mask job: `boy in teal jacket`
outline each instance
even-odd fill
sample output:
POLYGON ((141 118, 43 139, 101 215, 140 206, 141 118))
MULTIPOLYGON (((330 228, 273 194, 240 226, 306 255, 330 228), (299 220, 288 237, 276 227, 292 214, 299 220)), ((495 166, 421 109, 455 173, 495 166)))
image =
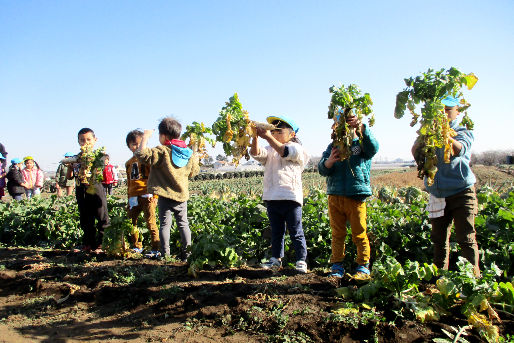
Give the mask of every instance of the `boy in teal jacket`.
POLYGON ((338 149, 329 144, 318 164, 318 170, 320 174, 327 177, 328 211, 332 231, 331 256, 331 275, 339 278, 343 277, 345 271, 342 263, 345 255, 346 223, 350 222, 352 234, 352 239, 357 249, 357 261, 356 276, 362 278, 369 278, 369 270, 370 248, 366 230, 366 208, 365 199, 372 194, 370 183, 371 158, 378 152, 378 143, 372 134, 368 126, 360 122, 355 116, 349 118, 347 122, 354 130, 354 138, 351 147, 352 154, 347 160, 341 161, 338 149), (358 138, 355 131, 361 125, 362 143, 358 138))

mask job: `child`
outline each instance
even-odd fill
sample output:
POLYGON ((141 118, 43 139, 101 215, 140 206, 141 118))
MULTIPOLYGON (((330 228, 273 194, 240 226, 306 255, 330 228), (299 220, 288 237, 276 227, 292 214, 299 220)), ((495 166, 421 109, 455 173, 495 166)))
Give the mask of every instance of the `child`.
MULTIPOLYGON (((160 254, 159 249, 160 247, 159 234, 156 224, 155 212, 157 203, 157 198, 150 193, 148 193, 147 186, 150 169, 148 165, 143 164, 134 156, 125 163, 127 177, 128 215, 131 219, 134 227, 133 242, 135 247, 134 252, 142 253, 142 243, 139 239, 139 233, 136 226, 139 214, 143 211, 146 223, 151 235, 151 250, 147 256, 150 257, 158 257, 160 254)), ((134 130, 129 132, 126 138, 126 143, 129 149, 134 153, 141 143, 143 136, 143 132, 139 130, 134 130)))
POLYGON ((17 201, 22 200, 22 196, 25 192, 24 184, 25 184, 22 172, 22 160, 19 158, 15 158, 11 160, 11 165, 8 172, 6 176, 7 181, 7 186, 8 192, 13 199, 17 201))
MULTIPOLYGON (((73 180, 67 180, 68 171, 68 167, 69 168, 67 164, 61 162, 58 166, 55 176, 56 186, 57 192, 57 196, 60 197, 62 196, 62 189, 65 188, 66 190, 66 195, 69 196, 73 193, 73 187, 75 183, 73 180)), ((75 155, 67 151, 64 156, 66 158, 72 157, 75 155)))
POLYGON ((118 181, 117 173, 113 165, 109 164, 110 159, 108 154, 107 156, 107 153, 104 158, 104 162, 105 166, 103 170, 103 178, 102 183, 104 190, 106 194, 112 195, 112 187, 117 185, 117 179, 118 181))
MULTIPOLYGON (((88 185, 85 180, 79 177, 80 166, 80 162, 73 164, 72 168, 69 168, 67 178, 69 179, 76 178, 76 196, 80 220, 80 226, 84 233, 83 238, 83 250, 87 252, 92 251, 95 253, 102 253, 101 246, 104 230, 109 226, 109 220, 106 197, 105 193, 101 184, 97 183, 94 184, 95 194, 90 194, 86 192, 88 185), (97 222, 95 229, 95 217, 97 222)), ((81 147, 87 145, 94 146, 97 140, 92 129, 88 128, 83 128, 78 133, 78 142, 81 147)))
POLYGON ((309 157, 296 137, 298 126, 290 119, 284 116, 270 116, 266 120, 277 127, 270 131, 258 128, 256 133, 260 137, 265 139, 270 145, 263 149, 258 147, 258 138, 254 136, 251 147, 250 154, 265 167, 263 185, 263 199, 267 204, 267 210, 272 232, 272 256, 269 261, 261 265, 264 269, 281 268, 281 260, 284 255, 284 238, 287 226, 294 247, 296 258, 296 270, 301 273, 307 273, 307 266, 306 262, 307 250, 302 224, 303 187, 302 186, 301 173, 308 161, 309 157))
POLYGON ((345 241, 347 233, 346 221, 350 222, 352 239, 357 249, 357 266, 354 277, 368 280, 370 272, 369 268, 370 250, 369 242, 366 231, 366 206, 365 199, 372 194, 370 183, 371 158, 378 152, 378 144, 367 125, 361 123, 356 116, 348 117, 347 122, 354 132, 354 136, 351 148, 352 154, 348 160, 340 161, 340 151, 330 143, 318 164, 318 170, 320 174, 327 177, 328 211, 332 233, 331 252, 331 276, 341 278, 346 274, 342 263, 345 256, 345 241), (362 142, 361 144, 354 130, 361 126, 362 142))
POLYGON ((7 173, 4 167, 4 163, 6 159, 3 155, 4 154, 0 153, 0 201, 5 194, 4 189, 6 185, 6 177, 7 173))
POLYGON ((150 166, 150 173, 148 179, 147 192, 159 196, 158 203, 159 218, 160 222, 159 235, 162 255, 170 256, 170 236, 171 218, 172 212, 176 220, 181 239, 181 254, 180 258, 184 263, 189 255, 189 248, 191 244, 191 235, 187 215, 187 201, 189 197, 188 179, 198 174, 199 170, 198 157, 188 148, 184 142, 178 139, 181 134, 181 124, 170 116, 162 120, 158 126, 159 134, 159 141, 162 145, 151 149, 146 147, 148 140, 154 130, 145 130, 140 145, 134 154, 141 162, 150 166))
POLYGON ((39 166, 30 155, 24 158, 24 162, 26 167, 21 171, 23 175, 25 184, 25 193, 27 198, 34 196, 40 195, 40 190, 43 186, 44 179, 44 175, 43 171, 39 167, 39 166))
MULTIPOLYGON (((452 220, 455 227, 456 239, 461 249, 461 253, 474 267, 475 276, 480 276, 479 259, 479 253, 474 224, 474 219, 477 212, 477 201, 474 186, 476 179, 470 167, 471 148, 474 138, 473 133, 457 123, 459 99, 448 95, 441 101, 445 106, 445 111, 450 122, 450 126, 457 134, 454 138, 450 138, 452 147, 450 163, 444 163, 444 147, 435 149, 438 160, 437 167, 438 171, 435 175, 433 186, 429 187, 425 178, 425 186, 430 194, 430 198, 428 207, 432 228, 431 238, 434 246, 434 264, 441 269, 448 269, 449 263, 449 243, 452 220)), ((420 146, 420 142, 416 141, 412 149, 413 154, 420 146)))

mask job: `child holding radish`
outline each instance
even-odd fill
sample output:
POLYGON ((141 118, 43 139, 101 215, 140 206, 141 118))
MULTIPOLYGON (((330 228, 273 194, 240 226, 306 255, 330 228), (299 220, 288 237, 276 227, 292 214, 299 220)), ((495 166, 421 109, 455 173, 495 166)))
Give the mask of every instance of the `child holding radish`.
MULTIPOLYGON (((449 265, 450 237, 450 231, 453 223, 455 227, 456 239, 460 247, 461 253, 474 267, 475 276, 480 276, 479 261, 479 253, 474 224, 474 219, 477 212, 477 201, 474 186, 476 179, 470 167, 471 149, 474 138, 473 132, 457 123, 457 118, 459 114, 459 98, 448 96, 441 100, 450 124, 450 128, 454 130, 456 135, 450 139, 451 155, 449 164, 444 162, 445 146, 436 149, 437 161, 437 171, 435 175, 433 184, 429 186, 425 176, 425 186, 430 195, 428 210, 432 226, 431 237, 434 249, 434 264, 441 269, 448 269, 449 265)), ((418 139, 412 147, 413 156, 421 146, 418 139)))
POLYGON ((353 140, 350 148, 351 154, 346 160, 341 160, 341 152, 330 142, 318 164, 318 170, 320 174, 327 177, 328 211, 332 233, 331 252, 331 276, 342 278, 345 273, 343 262, 345 255, 345 241, 347 233, 347 220, 350 224, 352 239, 357 249, 357 266, 354 277, 368 280, 370 272, 369 268, 370 250, 366 224, 366 206, 365 199, 372 194, 370 183, 371 158, 378 152, 378 144, 367 125, 362 123, 357 116, 353 115, 348 117, 346 121, 353 132, 353 140), (362 134, 361 142, 354 130, 359 129, 362 134))
POLYGON ((139 161, 150 166, 150 173, 148 177, 147 192, 159 196, 157 203, 160 223, 159 234, 162 256, 170 256, 170 234, 172 214, 175 218, 181 238, 181 261, 186 262, 190 253, 191 237, 187 215, 187 202, 189 198, 188 179, 198 174, 199 170, 198 156, 180 139, 182 127, 180 123, 171 117, 165 117, 158 126, 160 146, 152 148, 147 148, 147 142, 154 130, 145 130, 140 143, 134 154, 139 161))
POLYGON ((300 273, 307 273, 307 247, 302 225, 302 215, 303 193, 301 174, 309 159, 308 155, 296 137, 299 128, 292 120, 284 116, 270 116, 266 120, 277 128, 269 130, 257 127, 251 145, 250 154, 265 167, 263 185, 263 199, 267 205, 267 210, 272 232, 272 258, 261 266, 266 269, 280 269, 284 254, 284 237, 287 226, 294 247, 296 258, 296 270, 300 273), (264 139, 270 144, 265 149, 258 147, 258 136, 264 139))

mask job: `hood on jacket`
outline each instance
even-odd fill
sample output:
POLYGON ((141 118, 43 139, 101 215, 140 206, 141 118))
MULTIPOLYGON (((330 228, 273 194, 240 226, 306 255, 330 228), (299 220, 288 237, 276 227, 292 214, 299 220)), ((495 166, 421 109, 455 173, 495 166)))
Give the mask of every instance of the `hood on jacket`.
POLYGON ((185 148, 174 145, 170 146, 172 153, 172 161, 176 166, 180 168, 186 166, 192 156, 193 152, 190 148, 185 148))

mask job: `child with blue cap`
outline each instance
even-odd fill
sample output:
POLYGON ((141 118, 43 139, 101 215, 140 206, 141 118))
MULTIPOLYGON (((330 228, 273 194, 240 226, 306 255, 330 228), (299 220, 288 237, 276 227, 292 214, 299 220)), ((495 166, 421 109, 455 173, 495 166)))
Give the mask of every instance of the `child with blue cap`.
MULTIPOLYGON (((479 259, 479 252, 474 224, 474 219, 477 212, 477 200, 474 186, 476 179, 470 167, 471 147, 474 140, 473 132, 458 124, 457 118, 460 113, 458 108, 459 98, 448 95, 441 100, 448 118, 450 127, 456 133, 455 137, 450 137, 451 149, 450 163, 444 163, 444 147, 436 149, 437 161, 437 170, 433 184, 429 186, 425 177, 425 186, 430 194, 429 204, 427 208, 432 226, 431 238, 433 243, 434 255, 434 263, 438 268, 445 269, 449 268, 450 236, 450 231, 453 223, 455 227, 455 236, 460 248, 461 253, 474 267, 475 276, 480 276, 479 259)), ((413 155, 419 147, 420 141, 416 140, 412 148, 413 155)))
POLYGON ((184 141, 180 140, 182 125, 172 117, 165 117, 158 126, 159 134, 159 141, 161 145, 150 149, 146 147, 148 141, 154 130, 145 130, 140 144, 134 155, 143 163, 150 166, 150 172, 147 185, 147 193, 159 196, 157 203, 160 223, 159 233, 161 252, 165 257, 170 255, 170 234, 172 215, 175 217, 181 238, 181 252, 180 259, 185 263, 190 253, 191 237, 187 215, 187 201, 189 197, 189 179, 198 174, 199 170, 198 156, 192 150, 188 148, 184 141))
POLYGON ((302 223, 303 188, 301 174, 309 159, 308 155, 296 137, 299 128, 293 120, 285 116, 268 116, 267 122, 276 126, 272 131, 257 128, 251 144, 250 154, 264 166, 263 193, 263 199, 267 205, 267 210, 272 232, 272 258, 260 266, 266 269, 280 269, 284 253, 284 238, 287 226, 294 248, 296 257, 296 270, 300 273, 307 273, 307 248, 302 223), (258 145, 258 136, 269 142, 269 146, 261 149, 258 145))
POLYGON ((7 182, 7 187, 9 195, 15 200, 18 201, 22 200, 22 196, 25 192, 25 185, 24 178, 22 172, 23 160, 19 158, 15 158, 11 160, 11 165, 8 172, 6 176, 7 182))

